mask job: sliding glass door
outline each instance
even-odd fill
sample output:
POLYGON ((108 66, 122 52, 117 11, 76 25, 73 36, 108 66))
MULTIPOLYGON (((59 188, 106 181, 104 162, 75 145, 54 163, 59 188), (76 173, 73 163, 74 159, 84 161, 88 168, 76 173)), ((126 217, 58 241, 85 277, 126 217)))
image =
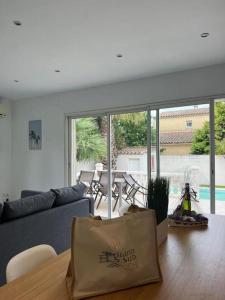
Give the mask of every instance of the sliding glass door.
POLYGON ((214 104, 214 132, 215 154, 215 210, 216 214, 220 214, 225 215, 225 99, 217 99, 214 104))
POLYGON ((185 183, 190 183, 191 189, 193 193, 197 193, 197 199, 192 208, 204 213, 210 213, 210 175, 209 171, 210 162, 209 129, 209 104, 202 104, 204 105, 186 106, 160 109, 159 116, 160 158, 160 176, 164 176, 170 178, 170 192, 169 211, 173 211, 179 203, 185 183))
POLYGON ((111 167, 112 189, 112 216, 114 217, 118 216, 120 210, 125 208, 132 203, 134 203, 145 208, 146 204, 147 186, 148 179, 147 169, 147 111, 142 111, 140 112, 133 112, 111 115, 111 167))
POLYGON ((107 187, 108 175, 107 168, 108 170, 107 161, 107 145, 108 123, 106 114, 101 116, 92 117, 74 118, 70 118, 70 130, 71 160, 70 181, 71 185, 75 185, 78 182, 83 182, 87 187, 87 195, 95 198, 95 211, 98 206, 98 210, 94 213, 104 217, 108 217, 108 191, 107 187), (101 182, 102 187, 96 183, 101 182))
POLYGON ((172 107, 159 107, 155 106, 145 110, 114 113, 77 118, 69 117, 70 123, 69 148, 69 182, 72 186, 77 182, 83 182, 88 186, 87 193, 95 198, 95 214, 105 217, 117 217, 122 209, 132 203, 142 206, 146 205, 148 179, 163 176, 170 178, 170 192, 169 211, 171 212, 179 203, 185 183, 189 182, 193 191, 197 195, 196 200, 193 204, 193 208, 203 213, 210 213, 225 214, 225 182, 224 178, 225 160, 225 98, 201 103, 172 107), (137 190, 130 188, 136 186, 137 190))

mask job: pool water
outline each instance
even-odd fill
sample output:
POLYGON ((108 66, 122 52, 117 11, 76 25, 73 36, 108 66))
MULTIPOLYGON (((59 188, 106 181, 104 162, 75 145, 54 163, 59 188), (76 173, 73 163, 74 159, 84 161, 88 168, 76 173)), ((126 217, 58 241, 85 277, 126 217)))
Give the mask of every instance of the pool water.
MULTIPOLYGON (((225 189, 220 188, 216 188, 215 193, 215 199, 218 201, 225 201, 225 189)), ((200 196, 199 198, 203 200, 209 200, 210 198, 210 192, 209 188, 205 187, 201 187, 200 190, 200 196)))
MULTIPOLYGON (((210 191, 209 187, 200 187, 200 191, 199 192, 200 194, 198 198, 202 200, 210 200, 210 191)), ((223 188, 216 188, 215 193, 215 197, 216 201, 225 201, 225 189, 223 188)), ((180 191, 179 189, 175 187, 171 187, 170 190, 170 192, 176 195, 180 195, 180 191)))

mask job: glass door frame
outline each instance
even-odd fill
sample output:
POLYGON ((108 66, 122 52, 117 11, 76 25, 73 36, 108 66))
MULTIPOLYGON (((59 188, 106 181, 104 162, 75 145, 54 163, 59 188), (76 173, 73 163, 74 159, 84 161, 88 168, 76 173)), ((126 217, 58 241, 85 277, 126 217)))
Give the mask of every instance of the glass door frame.
POLYGON ((111 186, 112 178, 111 139, 111 121, 112 115, 119 114, 132 113, 146 111, 147 113, 147 177, 149 181, 151 177, 151 111, 156 111, 156 171, 157 169, 156 176, 160 177, 160 143, 159 120, 159 110, 165 108, 170 108, 182 106, 189 106, 203 104, 209 104, 209 115, 210 137, 210 168, 209 172, 210 176, 210 213, 215 215, 215 143, 214 136, 215 138, 214 129, 214 108, 215 100, 219 97, 204 97, 201 99, 187 99, 176 101, 168 101, 152 103, 147 105, 141 105, 134 107, 129 107, 107 110, 109 111, 102 110, 98 111, 92 111, 85 113, 65 114, 65 147, 67 151, 65 151, 65 184, 71 185, 72 153, 71 149, 72 145, 72 139, 71 120, 84 117, 92 117, 107 116, 108 127, 107 130, 107 163, 109 187, 108 190, 108 218, 112 218, 112 195, 111 186))
POLYGON ((217 99, 211 99, 209 103, 209 118, 210 138, 210 212, 211 214, 215 214, 215 119, 214 108, 216 100, 217 99))
MULTIPOLYGON (((157 171, 156 176, 160 178, 160 142, 159 119, 159 110, 165 108, 170 108, 184 106, 188 106, 204 104, 209 104, 209 117, 210 139, 210 150, 209 157, 210 161, 209 166, 210 188, 210 213, 215 215, 215 147, 214 118, 215 120, 214 111, 214 107, 216 98, 214 96, 213 98, 209 98, 201 100, 185 101, 179 101, 179 103, 175 102, 160 104, 151 105, 149 115, 151 115, 150 111, 156 110, 156 159, 157 171)), ((151 179, 151 164, 149 161, 149 179, 151 179)), ((148 148, 151 149, 151 146, 148 148)), ((149 122, 151 123, 151 119, 149 122)))
MULTIPOLYGON (((146 111, 147 115, 147 133, 146 131, 147 137, 147 147, 145 148, 149 149, 150 141, 148 134, 148 124, 150 120, 149 117, 149 106, 144 106, 146 107, 135 108, 131 109, 133 108, 128 109, 128 108, 121 110, 115 110, 107 114, 108 118, 108 122, 107 143, 107 151, 108 155, 107 160, 109 165, 108 166, 109 173, 108 174, 108 179, 109 183, 108 188, 108 216, 111 220, 112 214, 112 162, 111 135, 112 117, 113 115, 131 113, 136 113, 146 111)), ((147 166, 147 180, 149 180, 149 163, 147 166)), ((147 159, 149 162, 149 152, 147 149, 147 159)))
MULTIPOLYGON (((104 113, 103 111, 100 113, 95 112, 91 113, 71 114, 65 115, 65 136, 67 137, 65 143, 67 151, 66 150, 65 161, 66 168, 65 174, 67 174, 65 178, 65 185, 72 185, 72 145, 73 145, 72 138, 72 120, 81 118, 96 117, 103 116, 107 117, 107 160, 108 180, 109 184, 108 185, 108 218, 111 219, 112 217, 112 187, 111 189, 112 183, 112 162, 111 139, 111 128, 112 124, 111 120, 113 115, 120 114, 132 113, 144 111, 148 112, 147 107, 143 108, 123 109, 113 110, 112 112, 108 112, 104 113)), ((147 169, 147 178, 149 178, 149 174, 147 169)))

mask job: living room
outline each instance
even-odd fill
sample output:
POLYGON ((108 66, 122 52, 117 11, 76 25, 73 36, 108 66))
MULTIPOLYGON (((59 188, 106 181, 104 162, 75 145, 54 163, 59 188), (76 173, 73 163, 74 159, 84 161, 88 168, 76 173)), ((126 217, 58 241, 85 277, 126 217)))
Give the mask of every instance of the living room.
MULTIPOLYGON (((34 1, 11 2, 2 0, 0 13, 1 19, 1 43, 0 108, 2 115, 0 119, 0 200, 18 200, 22 190, 46 191, 67 186, 71 183, 71 172, 69 128, 69 118, 78 118, 104 114, 109 115, 127 112, 159 110, 165 108, 200 105, 209 105, 212 117, 213 100, 225 98, 225 70, 224 1, 197 1, 165 3, 161 1, 63 1, 42 1, 38 3, 34 1), (41 120, 41 150, 30 150, 29 145, 29 121, 41 120), (200 36, 204 33, 209 33, 204 37, 200 36)), ((213 163, 215 154, 208 154, 208 175, 211 199, 208 203, 208 213, 219 214, 216 210, 215 187, 217 185, 211 171, 218 171, 213 163)), ((105 211, 108 217, 113 216, 113 198, 105 211)), ((102 201, 98 211, 95 205, 95 214, 99 214, 107 201, 102 201)))

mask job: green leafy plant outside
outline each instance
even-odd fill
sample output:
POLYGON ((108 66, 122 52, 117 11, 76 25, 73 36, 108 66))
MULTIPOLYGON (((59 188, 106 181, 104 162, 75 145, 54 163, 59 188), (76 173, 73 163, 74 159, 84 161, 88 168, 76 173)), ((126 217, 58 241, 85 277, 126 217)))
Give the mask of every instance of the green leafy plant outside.
MULTIPOLYGON (((215 136, 216 154, 219 155, 224 155, 225 153, 225 102, 217 102, 215 105, 215 136)), ((194 136, 192 144, 191 153, 192 154, 209 154, 210 150, 210 131, 209 122, 205 122, 202 127, 202 128, 197 130, 194 136)))
POLYGON ((106 141, 104 137, 100 134, 98 126, 95 118, 82 118, 76 120, 76 157, 77 161, 99 161, 103 159, 106 155, 106 141))
POLYGON ((210 150, 210 137, 209 122, 205 122, 202 128, 197 130, 194 136, 192 144, 191 153, 194 154, 209 154, 210 150))
MULTIPOLYGON (((124 115, 119 115, 118 117, 113 119, 113 122, 116 146, 118 150, 119 150, 126 147, 131 147, 140 146, 147 147, 147 114, 145 113, 139 114, 141 113, 132 113, 134 114, 129 114, 122 116, 124 115), (137 115, 136 117, 134 116, 137 115)), ((156 132, 154 128, 152 128, 151 132, 152 140, 152 144, 156 144, 156 132)))

